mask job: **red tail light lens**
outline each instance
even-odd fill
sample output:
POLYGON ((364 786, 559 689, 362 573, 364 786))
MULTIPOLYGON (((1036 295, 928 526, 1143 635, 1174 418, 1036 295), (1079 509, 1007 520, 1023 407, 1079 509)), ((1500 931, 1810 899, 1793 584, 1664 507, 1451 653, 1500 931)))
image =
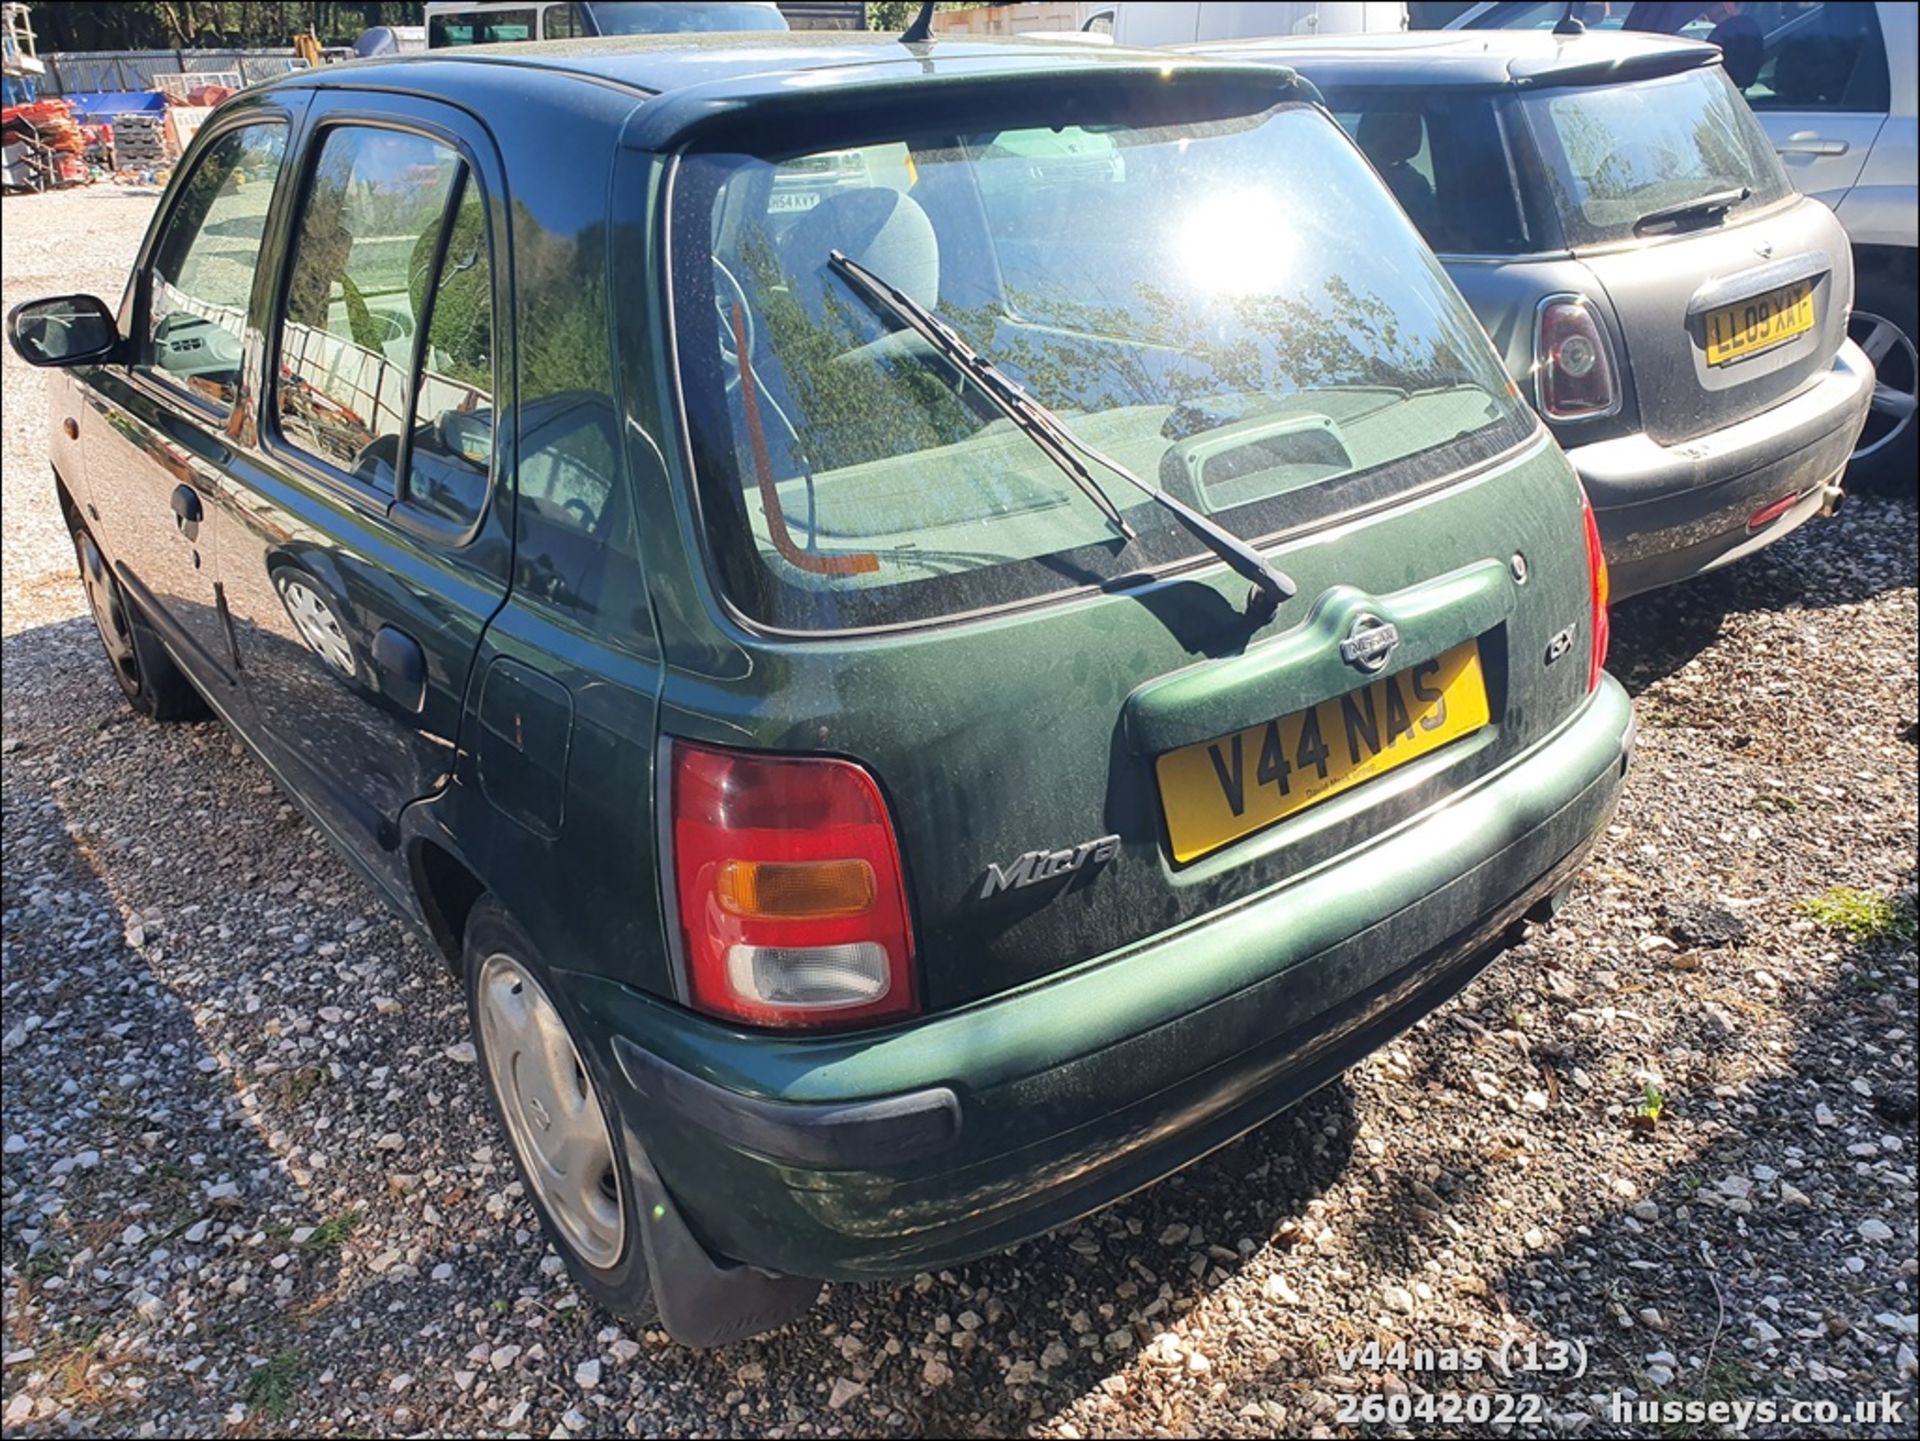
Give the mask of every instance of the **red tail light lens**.
POLYGON ((1541 411, 1548 419, 1569 420, 1606 415, 1618 411, 1620 400, 1611 345, 1585 299, 1577 296, 1554 296, 1542 302, 1537 312, 1535 332, 1535 369, 1536 391, 1541 411))
POLYGON ((1610 585, 1607 565, 1595 514, 1583 487, 1580 491, 1590 580, 1591 620, 1590 626, 1591 642, 1588 686, 1589 692, 1598 686, 1607 656, 1610 640, 1610 620, 1609 613, 1610 585))
POLYGON ((826 758, 769 756, 674 742, 671 748, 671 821, 674 885, 690 1003, 709 1014, 750 1024, 779 1027, 845 1026, 912 1014, 918 1005, 913 982, 913 947, 900 854, 885 803, 870 773, 850 762, 826 758))

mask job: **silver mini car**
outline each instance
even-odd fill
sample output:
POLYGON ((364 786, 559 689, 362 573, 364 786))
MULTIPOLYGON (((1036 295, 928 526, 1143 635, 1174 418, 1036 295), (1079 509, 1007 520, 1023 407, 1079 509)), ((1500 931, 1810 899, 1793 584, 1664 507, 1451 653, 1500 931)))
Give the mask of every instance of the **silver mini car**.
POLYGON ((1750 554, 1839 502, 1844 469, 1867 416, 1874 370, 1846 333, 1855 282, 1848 238, 1830 209, 1795 192, 1759 125, 1722 68, 1718 47, 1668 36, 1472 30, 1191 46, 1196 52, 1285 63, 1313 82, 1432 246, 1582 478, 1599 521, 1617 598, 1675 582, 1750 554))

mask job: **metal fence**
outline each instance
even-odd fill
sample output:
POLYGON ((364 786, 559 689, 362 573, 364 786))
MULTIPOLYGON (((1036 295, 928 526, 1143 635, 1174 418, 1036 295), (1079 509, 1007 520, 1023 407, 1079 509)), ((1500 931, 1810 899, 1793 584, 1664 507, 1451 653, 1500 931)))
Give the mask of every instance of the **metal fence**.
POLYGON ((291 47, 236 50, 192 50, 178 49, 96 52, 52 52, 39 55, 47 71, 37 84, 42 96, 104 91, 148 91, 158 89, 159 75, 237 72, 246 85, 257 84, 307 66, 291 47))

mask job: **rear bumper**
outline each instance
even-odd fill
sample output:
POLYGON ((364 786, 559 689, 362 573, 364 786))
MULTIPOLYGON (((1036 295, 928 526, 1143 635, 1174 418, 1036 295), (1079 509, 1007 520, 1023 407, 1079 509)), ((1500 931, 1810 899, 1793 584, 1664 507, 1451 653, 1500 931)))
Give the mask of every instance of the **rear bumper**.
POLYGON ((1838 485, 1867 415, 1873 382, 1872 366, 1851 341, 1843 343, 1830 370, 1808 389, 1763 414, 1672 446, 1662 446, 1640 432, 1567 450, 1594 507, 1608 561, 1613 595, 1620 598, 1671 584, 1728 563, 1776 541, 1822 509, 1830 500, 1824 488, 1838 485), (1791 495, 1796 502, 1760 527, 1749 528, 1748 518, 1791 495))
POLYGON ((1610 678, 1555 735, 1442 805, 1337 862, 1196 924, 994 999, 889 1031, 844 1038, 780 1038, 725 1029, 602 978, 563 977, 598 1070, 613 1088, 680 1211, 713 1252, 788 1274, 836 1279, 896 1276, 1001 1249, 1100 1207, 1189 1163, 1300 1100, 1463 986, 1496 951, 1507 928, 1565 883, 1612 812, 1632 739, 1631 703, 1610 678))

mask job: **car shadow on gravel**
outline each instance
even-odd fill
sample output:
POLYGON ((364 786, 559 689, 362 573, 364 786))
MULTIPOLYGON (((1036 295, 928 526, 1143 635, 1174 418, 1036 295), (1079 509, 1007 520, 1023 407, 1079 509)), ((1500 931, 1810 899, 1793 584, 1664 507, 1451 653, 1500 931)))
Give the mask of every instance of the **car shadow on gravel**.
POLYGON ((259 1118, 268 1113, 219 1048, 209 1048, 194 1012, 202 999, 177 984, 162 963, 179 947, 173 922, 143 917, 158 835, 130 845, 75 816, 74 790, 107 784, 89 776, 80 753, 107 747, 143 723, 126 710, 105 675, 90 621, 77 618, 6 638, 3 661, 9 678, 78 672, 72 705, 30 709, 10 687, 6 700, 4 869, 0 873, 4 939, 6 1165, 0 1257, 4 1262, 8 1400, 27 1390, 42 1409, 31 1422, 8 1411, 8 1434, 32 1434, 57 1404, 64 1425, 130 1425, 161 1395, 173 1405, 205 1397, 208 1417, 243 1397, 272 1407, 293 1381, 306 1316, 336 1287, 342 1226, 290 1178, 259 1118), (186 1331, 197 1338, 168 1364, 156 1364, 146 1339, 186 1331), (180 1370, 197 1349, 214 1358, 180 1370))
MULTIPOLYGON (((559 1385, 612 1318, 586 1305, 556 1310, 543 1249, 482 1103, 476 1072, 438 1056, 462 1037, 459 993, 436 962, 389 920, 358 933, 410 1015, 432 1018, 429 1033, 385 1034, 386 1016, 357 1010, 378 985, 343 985, 342 958, 273 922, 311 889, 383 915, 219 725, 153 726, 126 710, 107 675, 88 621, 79 617, 6 638, 3 663, 42 693, 6 697, 8 1016, 40 1014, 21 1055, 59 1038, 59 1064, 7 1068, 8 1130, 28 1128, 31 1150, 8 1158, 7 1174, 35 1177, 7 1195, 8 1277, 76 1270, 65 1304, 93 1340, 125 1328, 163 1330, 176 1293, 199 1310, 200 1340, 168 1357, 175 1368, 200 1348, 219 1359, 193 1373, 156 1375, 146 1397, 153 1413, 210 1421, 249 1396, 261 1421, 275 1421, 275 1388, 330 1371, 334 1396, 373 1391, 398 1430, 410 1424, 384 1392, 400 1359, 391 1339, 435 1323, 457 1302, 455 1365, 478 1335, 521 1337, 534 1317, 559 1385), (114 1190, 75 1195, 45 1234, 124 1235, 128 1210, 148 1202, 142 1242, 84 1260, 116 1268, 112 1284, 90 1284, 70 1242, 29 1243, 43 1168, 90 1141, 33 1141, 34 1123, 84 1124, 60 1089, 67 1068, 114 1079, 113 1132, 138 1129, 145 1172, 128 1176, 113 1154, 87 1177, 117 1176, 114 1190), (445 1079, 405 1082, 403 1156, 382 1150, 384 1121, 342 1134, 370 1077, 392 1097, 409 1055, 423 1054, 445 1079), (462 1219, 463 1243, 420 1229, 422 1203, 462 1219), (155 1271, 160 1311, 124 1301, 140 1268, 155 1271), (409 1233, 422 1243, 384 1274, 369 1254, 409 1233), (268 1381, 235 1373, 234 1356, 250 1357, 268 1381), (311 1150, 331 1152, 329 1172, 307 1173, 311 1150), (180 1239, 200 1219, 211 1218, 201 1245, 180 1239), (205 1186, 231 1182, 237 1193, 209 1203, 205 1186), (327 1002, 355 1011, 329 1030, 327 1002), (316 1042, 283 1063, 290 1038, 316 1042), (444 1256, 453 1275, 424 1275, 444 1256)), ((1179 1174, 1051 1235, 935 1277, 832 1287, 809 1316, 777 1333, 705 1353, 670 1346, 657 1332, 616 1384, 669 1430, 673 1413, 648 1399, 663 1387, 711 1398, 690 1425, 697 1435, 726 1414, 718 1399, 738 1391, 732 1420, 743 1433, 781 1422, 794 1397, 844 1378, 865 1387, 848 1420, 918 1435, 1015 1433, 1121 1377, 1144 1345, 1272 1248, 1311 1250, 1314 1199, 1349 1167, 1356 1146, 1353 1095, 1344 1079, 1179 1174)), ((8 1297, 9 1348, 51 1334, 29 1289, 8 1297)), ((409 1392, 413 1418, 434 1415, 441 1371, 409 1392)), ((278 1403, 288 1417, 313 1411, 296 1395, 278 1403)))
POLYGON ((1814 610, 1861 603, 1895 585, 1915 584, 1915 502, 1871 495, 1851 498, 1836 518, 1811 521, 1773 546, 1705 576, 1621 602, 1612 612, 1608 670, 1635 696, 1679 670, 1719 639, 1729 616, 1757 610, 1814 610), (1888 554, 1898 558, 1893 565, 1883 563, 1888 554))
POLYGON ((1356 1132, 1352 1091, 1343 1079, 1185 1170, 1072 1225, 1007 1251, 933 1275, 886 1283, 832 1285, 812 1314, 778 1332, 707 1352, 680 1351, 675 1376, 713 1397, 734 1394, 738 1434, 760 1434, 799 1388, 824 1392, 840 1377, 863 1388, 844 1414, 852 1434, 885 1432, 952 1437, 1021 1434, 1093 1391, 1125 1389, 1142 1345, 1200 1308, 1258 1254, 1295 1248, 1310 1254, 1315 1200, 1353 1161, 1356 1132))

